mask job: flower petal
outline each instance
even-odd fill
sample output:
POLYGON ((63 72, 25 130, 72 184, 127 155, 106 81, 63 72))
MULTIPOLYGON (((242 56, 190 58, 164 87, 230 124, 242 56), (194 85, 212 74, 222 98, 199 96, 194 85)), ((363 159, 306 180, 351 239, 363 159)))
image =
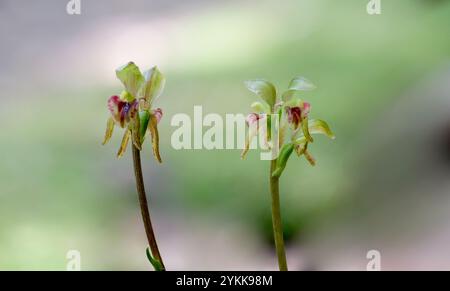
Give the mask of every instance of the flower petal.
POLYGON ((309 123, 308 118, 304 118, 306 119, 303 119, 301 123, 302 123, 302 130, 305 137, 308 142, 313 142, 313 139, 309 131, 309 123))
POLYGON ((257 79, 255 80, 250 80, 245 82, 246 87, 252 92, 256 94, 260 97, 271 107, 273 107, 276 102, 276 91, 275 86, 271 83, 267 81, 261 79, 257 79))
POLYGON ((257 134, 257 130, 251 130, 247 135, 246 137, 243 151, 241 153, 241 159, 245 159, 248 152, 250 148, 250 145, 253 139, 257 134))
POLYGON ((143 98, 150 104, 160 97, 165 85, 165 78, 161 72, 160 72, 156 66, 149 70, 144 73, 144 82, 140 93, 140 97, 143 98))
POLYGON ((130 130, 127 129, 124 134, 122 140, 119 150, 117 154, 117 156, 118 158, 122 157, 126 150, 129 140, 131 134, 130 130))
POLYGON ((141 146, 140 127, 140 118, 138 117, 134 117, 131 122, 132 137, 132 141, 136 148, 140 150, 142 150, 141 146))
POLYGON ((260 119, 260 115, 259 115, 255 113, 252 113, 247 116, 246 121, 249 128, 249 132, 247 133, 243 150, 241 153, 241 159, 245 159, 246 156, 250 148, 251 143, 253 139, 258 133, 259 125, 258 120, 260 119))
POLYGON ((298 156, 301 156, 307 148, 308 147, 308 143, 305 137, 303 136, 294 141, 295 147, 296 152, 298 156))
POLYGON ((335 135, 334 134, 331 130, 329 126, 325 121, 321 120, 317 120, 311 119, 309 123, 309 132, 312 134, 324 134, 328 136, 329 138, 334 139, 335 139, 335 135))
POLYGON ((300 105, 301 111, 301 116, 303 119, 308 117, 309 114, 311 110, 311 106, 310 103, 306 102, 302 102, 301 107, 300 105))
POLYGON ((288 122, 292 124, 294 127, 294 129, 297 129, 302 119, 302 111, 300 107, 286 107, 286 111, 288 119, 288 122))
POLYGON ((119 121, 119 111, 120 113, 119 104, 124 101, 122 101, 119 96, 116 95, 112 96, 108 99, 108 108, 115 120, 119 121))
POLYGON ((252 107, 253 112, 258 114, 263 113, 269 114, 270 113, 270 109, 268 105, 265 103, 257 102, 255 102, 251 104, 251 109, 252 107))
POLYGON ((141 111, 139 112, 140 124, 140 131, 139 129, 140 134, 141 144, 143 143, 145 136, 145 134, 147 131, 148 126, 150 118, 150 114, 149 111, 141 111))
POLYGON ((163 116, 163 113, 161 108, 157 108, 152 111, 152 116, 153 114, 156 118, 158 124, 159 123, 163 116))
POLYGON ((124 90, 123 90, 120 96, 120 99, 124 101, 131 102, 133 102, 135 99, 135 97, 131 95, 128 91, 124 90))
POLYGON ((112 136, 115 122, 114 121, 113 117, 109 117, 107 123, 106 131, 105 134, 104 139, 102 143, 104 145, 109 141, 112 136))
POLYGON ((311 82, 307 79, 303 77, 299 76, 292 79, 289 86, 289 89, 293 90, 304 91, 308 91, 316 89, 316 86, 311 82))
POLYGON ((303 153, 308 162, 313 166, 317 165, 316 164, 316 161, 314 157, 310 154, 308 150, 305 150, 304 153, 303 153))
POLYGON ((246 118, 246 122, 248 126, 250 126, 254 124, 256 122, 261 118, 259 114, 255 113, 250 113, 246 118))
POLYGON ((316 88, 310 81, 303 77, 297 77, 293 79, 292 79, 289 85, 289 87, 287 91, 283 93, 282 98, 283 101, 288 101, 294 96, 296 92, 301 91, 308 91, 312 90, 316 88))
POLYGON ((153 154, 156 160, 160 163, 162 163, 162 161, 159 150, 159 135, 157 125, 157 120, 156 116, 152 115, 150 117, 150 121, 148 127, 150 131, 151 135, 151 139, 152 143, 153 154))
POLYGON ((116 75, 118 79, 122 82, 126 90, 135 98, 136 98, 139 90, 144 82, 144 78, 141 73, 139 69, 132 61, 123 66, 119 67, 116 71, 116 75))

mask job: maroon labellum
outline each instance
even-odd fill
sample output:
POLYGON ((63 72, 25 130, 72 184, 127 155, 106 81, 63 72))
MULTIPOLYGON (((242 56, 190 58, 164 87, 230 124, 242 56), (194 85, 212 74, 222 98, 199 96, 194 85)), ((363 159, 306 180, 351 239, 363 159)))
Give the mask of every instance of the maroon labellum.
POLYGON ((109 98, 108 103, 108 107, 116 123, 117 123, 123 128, 132 120, 137 112, 138 104, 137 100, 130 102, 125 101, 121 100, 119 96, 115 95, 109 98))
POLYGON ((296 130, 304 118, 307 118, 310 111, 310 104, 306 102, 300 106, 290 107, 286 107, 286 112, 288 116, 288 122, 294 125, 294 127, 296 130))

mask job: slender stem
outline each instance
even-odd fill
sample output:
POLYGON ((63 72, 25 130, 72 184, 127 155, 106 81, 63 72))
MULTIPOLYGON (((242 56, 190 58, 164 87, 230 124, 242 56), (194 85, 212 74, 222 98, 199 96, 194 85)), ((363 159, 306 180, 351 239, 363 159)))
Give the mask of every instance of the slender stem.
POLYGON ((272 218, 274 238, 279 267, 279 271, 286 271, 288 270, 286 257, 284 244, 282 223, 281 216, 280 204, 279 189, 279 177, 272 177, 272 173, 275 171, 276 167, 277 159, 271 161, 270 176, 270 187, 272 203, 272 218))
POLYGON ((149 244, 151 252, 154 258, 160 262, 163 270, 165 270, 165 268, 158 248, 150 217, 148 205, 145 191, 141 164, 140 151, 133 143, 132 146, 134 170, 136 179, 136 185, 140 204, 141 212, 145 229, 146 234, 149 244))

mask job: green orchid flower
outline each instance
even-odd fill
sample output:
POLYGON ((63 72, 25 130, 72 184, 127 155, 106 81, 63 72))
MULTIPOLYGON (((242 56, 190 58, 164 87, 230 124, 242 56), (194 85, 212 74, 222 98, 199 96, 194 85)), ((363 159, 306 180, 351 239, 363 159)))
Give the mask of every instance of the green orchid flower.
POLYGON ((159 150, 159 134, 157 125, 161 119, 163 114, 160 108, 153 109, 153 103, 158 99, 162 92, 164 87, 165 81, 164 77, 156 66, 142 74, 139 69, 132 61, 116 70, 117 78, 122 82, 124 89, 120 96, 115 95, 108 98, 108 107, 111 115, 108 119, 103 144, 106 144, 110 139, 113 133, 114 127, 118 126, 125 129, 121 144, 117 156, 120 157, 125 153, 130 137, 132 141, 132 147, 134 171, 136 182, 136 187, 138 194, 145 231, 148 240, 149 246, 146 250, 146 255, 156 271, 161 271, 165 270, 162 258, 160 254, 151 222, 145 190, 141 164, 140 152, 147 132, 150 133, 152 143, 153 155, 158 162, 162 162, 159 150))
POLYGON ((159 162, 162 162, 159 150, 159 135, 157 126, 163 115, 161 108, 152 109, 153 102, 157 100, 163 91, 165 79, 156 66, 142 74, 139 69, 132 61, 116 70, 116 76, 121 81, 124 86, 124 90, 120 96, 115 95, 108 98, 108 107, 111 114, 107 122, 107 126, 103 143, 104 145, 111 139, 115 125, 119 126, 125 130, 117 156, 121 157, 125 152, 131 136, 133 143, 140 151, 147 132, 150 132, 154 158, 159 162))
POLYGON ((260 102, 254 102, 251 106, 253 112, 248 115, 247 119, 247 123, 249 130, 241 156, 243 159, 248 152, 252 139, 260 133, 266 139, 265 142, 272 150, 277 147, 278 156, 271 161, 270 174, 270 190, 272 198, 272 216, 274 236, 279 268, 281 270, 287 270, 287 264, 284 243, 281 219, 279 195, 279 179, 286 167, 287 163, 294 151, 299 157, 302 156, 312 165, 316 165, 316 161, 309 151, 310 144, 314 142, 313 135, 319 134, 323 134, 334 140, 335 137, 329 126, 325 121, 318 119, 310 119, 311 107, 310 103, 306 102, 298 96, 301 92, 313 90, 315 87, 310 81, 302 77, 295 77, 290 83, 287 90, 280 95, 277 95, 277 91, 274 85, 267 81, 260 79, 253 80, 245 82, 246 87, 262 99, 260 102), (278 118, 278 126, 276 135, 272 132, 271 127, 274 118, 278 118), (259 132, 262 130, 266 130, 266 132, 259 132), (260 126, 260 124, 266 125, 268 126, 260 126))
MULTIPOLYGON (((288 160, 293 151, 285 150, 291 148, 300 156, 304 156, 311 165, 315 165, 315 161, 308 149, 308 145, 314 142, 312 135, 317 134, 323 134, 334 140, 335 137, 329 126, 325 121, 318 119, 310 119, 311 106, 310 103, 304 101, 296 95, 302 91, 309 91, 315 89, 315 86, 305 78, 301 77, 296 77, 290 83, 288 88, 281 96, 281 98, 277 98, 276 90, 274 85, 267 81, 259 79, 245 82, 248 89, 261 97, 262 102, 254 102, 251 106, 253 112, 247 116, 247 125, 251 128, 256 128, 251 126, 260 120, 271 119, 271 114, 277 114, 279 118, 279 128, 278 132, 280 152, 278 162, 277 171, 273 175, 280 176, 288 160), (290 136, 289 141, 285 141, 286 136, 290 136)), ((249 146, 252 140, 258 133, 261 129, 257 126, 256 130, 250 131, 247 137, 244 149, 241 156, 244 159, 249 150, 249 146)), ((265 136, 269 139, 269 130, 265 136)), ((269 143, 273 147, 276 143, 269 143)))

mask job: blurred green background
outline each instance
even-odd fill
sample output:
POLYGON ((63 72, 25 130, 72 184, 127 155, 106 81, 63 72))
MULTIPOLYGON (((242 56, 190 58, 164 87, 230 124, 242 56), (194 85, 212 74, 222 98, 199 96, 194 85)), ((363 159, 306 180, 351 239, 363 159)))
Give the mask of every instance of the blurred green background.
POLYGON ((106 99, 121 92, 121 85, 115 78, 115 68, 133 59, 143 70, 157 64, 167 79, 166 89, 156 105, 163 108, 164 116, 160 126, 162 165, 157 165, 152 157, 150 144, 145 144, 143 155, 144 173, 152 217, 161 251, 169 270, 212 270, 277 269, 271 236, 270 201, 268 190, 268 162, 259 160, 258 151, 251 151, 246 161, 241 161, 239 150, 175 150, 170 146, 172 116, 177 113, 193 114, 193 105, 202 105, 204 113, 248 113, 250 104, 257 98, 245 89, 243 80, 266 77, 283 90, 293 76, 302 75, 312 80, 319 88, 303 96, 312 104, 312 117, 327 119, 338 138, 334 141, 319 137, 311 149, 319 162, 312 168, 302 159, 291 159, 281 181, 282 207, 290 268, 294 270, 366 269, 366 251, 376 249, 381 252, 383 269, 450 269, 450 227, 445 224, 449 218, 450 122, 450 1, 382 0, 382 15, 369 15, 366 11, 367 0, 195 1, 82 1, 82 15, 67 15, 65 1, 22 1, 2 0, 0 4, 0 120, 2 127, 0 134, 0 270, 66 270, 67 250, 80 250, 83 270, 123 270, 150 269, 144 253, 146 245, 135 188, 130 150, 120 161, 115 158, 121 137, 118 129, 107 146, 101 146, 108 113, 106 99))

